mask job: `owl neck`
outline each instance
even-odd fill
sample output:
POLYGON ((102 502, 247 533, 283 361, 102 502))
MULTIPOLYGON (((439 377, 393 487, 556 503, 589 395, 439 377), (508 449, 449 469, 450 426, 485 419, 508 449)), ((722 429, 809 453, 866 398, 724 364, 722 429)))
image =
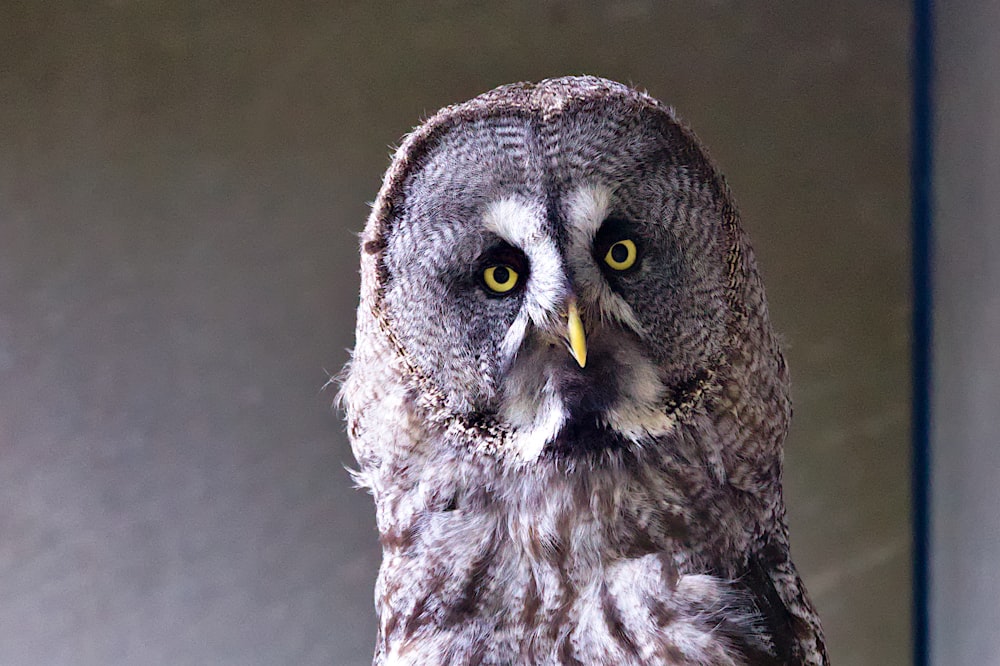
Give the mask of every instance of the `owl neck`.
MULTIPOLYGON (((617 608, 643 605, 646 601, 628 596, 621 582, 649 581, 649 592, 669 590, 671 602, 692 604, 691 617, 713 618, 707 610, 730 602, 725 582, 745 578, 747 559, 771 542, 786 542, 780 487, 780 447, 788 417, 782 391, 767 383, 711 390, 671 435, 589 464, 558 457, 515 468, 467 443, 451 441, 426 425, 433 420, 416 409, 383 356, 357 354, 381 380, 345 387, 352 444, 361 469, 357 478, 375 497, 384 556, 376 591, 379 616, 379 656, 412 648, 413 663, 438 663, 437 658, 420 659, 425 645, 440 645, 444 635, 456 645, 482 644, 484 635, 503 634, 516 655, 520 645, 532 645, 550 654, 566 645, 566 631, 552 629, 571 623, 583 628, 590 618, 610 618, 594 635, 620 634, 602 599, 618 597, 617 608), (778 416, 757 411, 758 404, 772 404, 778 416)), ((766 375, 754 366, 743 377, 766 375)))
MULTIPOLYGON (((693 604, 726 604, 724 582, 741 577, 747 556, 763 536, 764 525, 782 523, 774 520, 774 498, 759 498, 718 482, 704 461, 682 465, 676 458, 651 461, 637 458, 601 468, 550 463, 497 475, 495 466, 460 459, 443 460, 425 480, 377 497, 384 555, 377 591, 380 620, 380 650, 386 654, 405 645, 419 646, 430 636, 449 635, 461 644, 463 632, 507 632, 513 647, 527 639, 516 631, 533 633, 529 642, 555 651, 560 634, 545 632, 567 622, 579 625, 606 612, 601 600, 618 594, 618 607, 639 601, 625 597, 638 580, 647 580, 652 589, 670 589, 683 580, 703 581, 707 588, 687 601, 693 604), (523 622, 508 627, 503 620, 514 612, 523 622)), ((392 476, 397 481, 416 471, 409 465, 392 476)))

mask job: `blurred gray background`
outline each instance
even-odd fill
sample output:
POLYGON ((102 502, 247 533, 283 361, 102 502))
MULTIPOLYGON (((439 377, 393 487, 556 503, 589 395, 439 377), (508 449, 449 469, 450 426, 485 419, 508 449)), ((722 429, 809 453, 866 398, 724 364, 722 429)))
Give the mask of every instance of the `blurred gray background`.
POLYGON ((909 663, 908 253, 909 5, 906 1, 785 2, 607 2, 241 3, 129 0, 32 2, 0 3, 0 664, 367 664, 375 635, 371 591, 379 557, 370 498, 352 489, 344 466, 353 462, 327 380, 342 367, 352 340, 357 284, 356 240, 388 161, 389 146, 434 109, 510 81, 586 72, 634 83, 674 105, 709 147, 731 183, 753 238, 793 374, 795 415, 786 455, 786 488, 794 554, 824 620, 835 665, 909 663))

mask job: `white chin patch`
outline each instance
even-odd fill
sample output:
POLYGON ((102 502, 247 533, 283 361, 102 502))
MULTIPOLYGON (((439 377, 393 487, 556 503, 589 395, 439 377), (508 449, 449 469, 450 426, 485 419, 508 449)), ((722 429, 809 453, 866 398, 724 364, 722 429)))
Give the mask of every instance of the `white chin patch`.
POLYGON ((673 415, 666 413, 662 410, 643 408, 638 406, 626 405, 626 406, 609 410, 605 415, 605 421, 608 426, 628 440, 640 445, 645 441, 661 437, 671 432, 677 423, 673 415))
POLYGON ((519 459, 526 463, 537 459, 546 445, 557 436, 565 422, 568 415, 561 397, 555 388, 553 378, 549 375, 542 390, 535 390, 514 378, 506 396, 501 415, 503 420, 513 428, 513 436, 511 442, 519 459))
POLYGON ((618 348, 616 362, 623 370, 628 367, 628 375, 619 387, 620 394, 613 407, 605 412, 604 419, 605 424, 627 439, 636 443, 665 435, 675 428, 676 422, 674 416, 665 412, 663 406, 666 395, 666 389, 654 364, 650 361, 637 349, 618 348))
MULTIPOLYGON (((501 420, 511 428, 512 434, 510 445, 518 460, 528 463, 537 460, 545 447, 557 437, 567 422, 570 413, 557 387, 555 379, 544 358, 520 358, 511 368, 505 383, 500 414, 501 420)), ((630 345, 624 344, 611 353, 616 357, 615 362, 625 375, 620 383, 614 404, 601 415, 602 424, 638 446, 669 433, 677 426, 675 416, 665 412, 663 406, 666 390, 654 365, 630 345)))

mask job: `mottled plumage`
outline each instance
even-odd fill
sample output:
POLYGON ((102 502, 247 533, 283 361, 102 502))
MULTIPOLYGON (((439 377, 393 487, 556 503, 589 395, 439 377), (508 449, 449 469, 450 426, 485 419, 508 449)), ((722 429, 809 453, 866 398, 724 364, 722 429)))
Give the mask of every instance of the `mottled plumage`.
POLYGON ((506 86, 439 112, 408 136, 393 158, 362 239, 362 285, 356 345, 342 392, 361 484, 374 494, 384 557, 375 592, 379 623, 374 664, 827 664, 820 624, 790 559, 781 490, 782 446, 790 415, 786 367, 768 319, 763 287, 729 190, 695 137, 665 105, 628 87, 591 76, 506 86))

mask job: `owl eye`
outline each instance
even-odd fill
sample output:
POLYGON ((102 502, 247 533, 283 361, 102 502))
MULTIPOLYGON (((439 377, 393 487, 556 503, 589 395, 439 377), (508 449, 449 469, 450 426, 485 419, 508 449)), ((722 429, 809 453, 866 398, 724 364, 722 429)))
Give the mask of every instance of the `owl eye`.
POLYGON ((617 271, 623 271, 629 269, 636 263, 638 252, 635 242, 630 239, 622 239, 612 244, 605 255, 604 260, 609 267, 617 271))
POLYGON ((498 294, 506 294, 512 291, 517 284, 519 279, 519 274, 511 266, 502 264, 487 267, 483 272, 483 281, 486 287, 492 292, 498 294))
POLYGON ((617 274, 625 274, 637 269, 644 253, 641 241, 642 237, 641 231, 632 223, 627 220, 616 217, 608 217, 595 235, 592 250, 594 260, 605 269, 605 276, 614 282, 617 278, 617 274))

